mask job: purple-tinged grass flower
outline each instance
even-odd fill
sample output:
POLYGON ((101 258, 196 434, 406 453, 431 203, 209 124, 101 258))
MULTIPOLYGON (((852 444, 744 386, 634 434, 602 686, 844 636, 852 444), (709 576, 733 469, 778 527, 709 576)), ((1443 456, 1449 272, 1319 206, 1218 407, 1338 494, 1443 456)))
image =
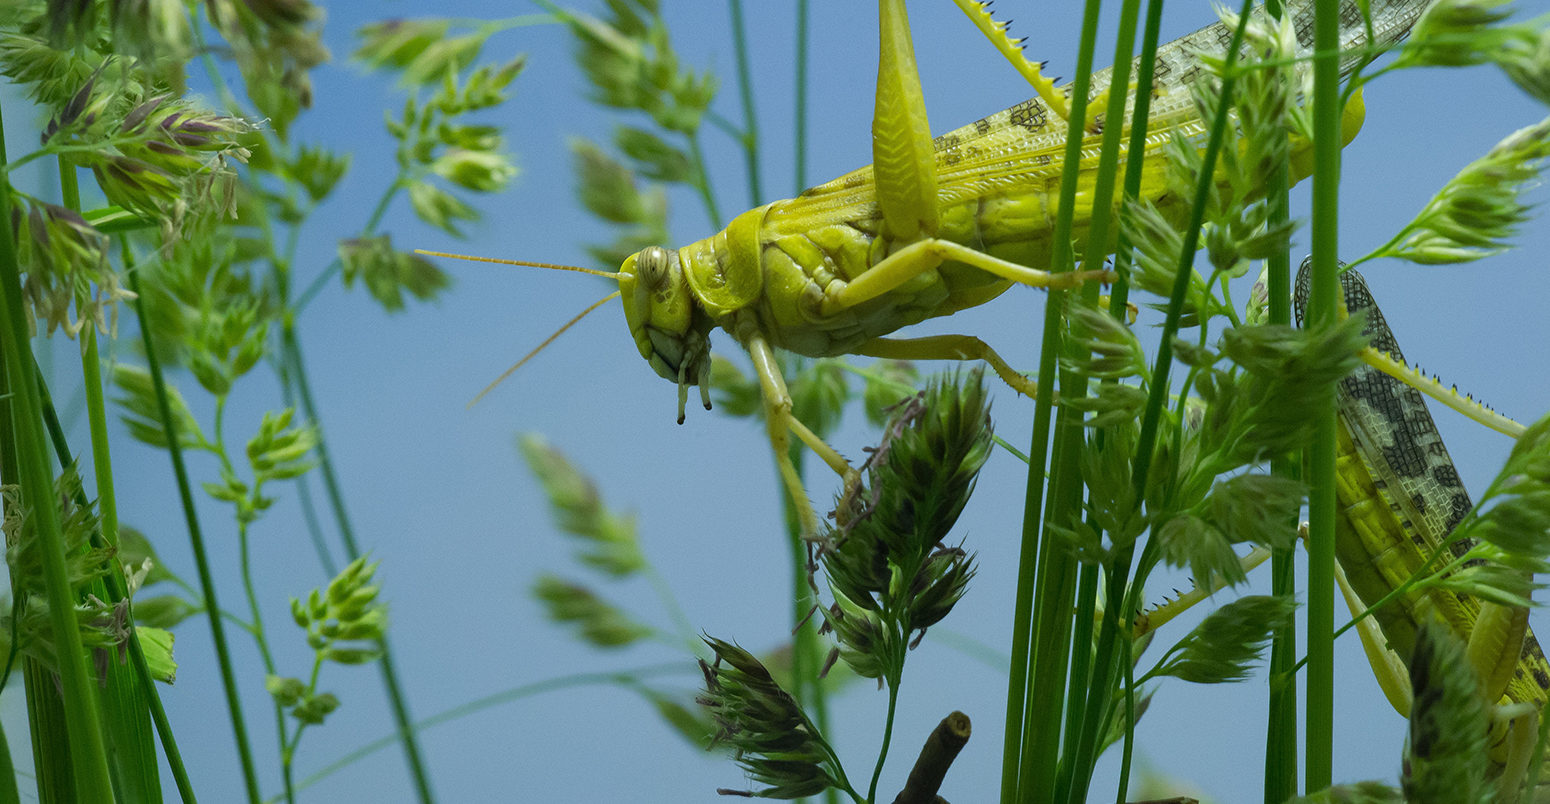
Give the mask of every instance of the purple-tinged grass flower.
POLYGON ((134 297, 120 282, 108 259, 109 239, 77 213, 67 208, 29 199, 23 218, 23 204, 18 200, 12 203, 12 220, 22 272, 23 295, 34 327, 41 321, 47 334, 61 328, 72 338, 88 323, 104 334, 111 334, 116 328, 117 302, 134 297))
POLYGON ((779 686, 765 666, 751 654, 736 645, 711 637, 704 638, 716 656, 714 663, 700 662, 707 688, 697 701, 709 709, 718 728, 714 741, 731 747, 736 762, 745 770, 753 782, 767 786, 759 790, 717 790, 724 795, 782 799, 813 797, 830 788, 849 789, 835 753, 792 696, 779 686))

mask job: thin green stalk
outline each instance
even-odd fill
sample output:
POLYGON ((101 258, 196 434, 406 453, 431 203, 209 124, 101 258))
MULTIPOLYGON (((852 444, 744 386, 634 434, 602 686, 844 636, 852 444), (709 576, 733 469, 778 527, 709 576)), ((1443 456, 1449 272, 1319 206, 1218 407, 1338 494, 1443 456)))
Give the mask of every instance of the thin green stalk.
POLYGON ((1134 692, 1137 688, 1134 673, 1135 658, 1133 654, 1134 641, 1124 640, 1121 644, 1126 693, 1123 697, 1125 712, 1126 733, 1123 744, 1120 774, 1116 796, 1116 804, 1123 804, 1127 800, 1128 786, 1132 765, 1134 746, 1133 732, 1137 715, 1134 692))
MULTIPOLYGON (((807 547, 800 538, 794 509, 788 509, 787 523, 793 573, 793 622, 796 627, 793 650, 793 678, 798 689, 807 689, 798 699, 811 706, 818 728, 826 733, 829 725, 825 691, 818 675, 822 652, 815 623, 811 623, 811 605, 803 602, 811 600, 807 583, 807 547), (810 677, 797 675, 799 657, 801 670, 810 677)), ((809 0, 798 0, 796 12, 796 52, 794 106, 794 194, 806 188, 807 163, 808 57, 810 33, 809 0)), ((735 46, 739 57, 740 89, 744 96, 745 126, 753 130, 756 124, 751 85, 742 85, 747 76, 744 33, 739 10, 734 25, 735 46)), ((759 173, 756 140, 747 141, 750 178, 750 200, 755 206, 764 200, 758 186, 759 173)), ((838 804, 839 792, 831 788, 825 791, 824 799, 827 804, 838 804)), ((798 449, 797 466, 800 473, 802 451, 798 449)))
MULTIPOLYGON (((7 634, 10 644, 7 650, 3 670, 0 670, 0 692, 3 692, 10 679, 20 652, 19 622, 25 608, 24 599, 12 573, 11 616, 7 634)), ((9 425, 10 411, 8 404, 0 400, 0 444, 10 444, 14 442, 9 425)), ((0 452, 0 463, 7 464, 0 468, 0 483, 13 484, 11 480, 18 475, 13 462, 5 460, 10 451, 0 452)), ((9 385, 3 369, 3 361, 0 361, 0 397, 8 396, 9 385)))
MULTIPOLYGON (((82 368, 86 403, 93 454, 93 469, 97 484, 98 508, 103 540, 110 546, 117 546, 118 520, 108 443, 96 327, 89 322, 79 332, 82 339, 82 368)), ((64 206, 78 214, 81 210, 78 180, 74 166, 61 156, 58 160, 61 197, 64 206)))
MULTIPOLYGON (((1098 568, 1090 565, 1081 567, 1073 641, 1073 665, 1067 682, 1066 719, 1062 757, 1080 756, 1077 751, 1087 731, 1103 730, 1108 721, 1084 723, 1080 718, 1091 695, 1095 694, 1094 677, 1090 673, 1093 615, 1097 604, 1098 568)), ((1128 93, 1112 92, 1105 112, 1106 123, 1099 152, 1093 205, 1083 269, 1101 268, 1108 246, 1114 207, 1113 194, 1128 93)), ((1113 86, 1129 87, 1140 0, 1123 0, 1116 34, 1111 81, 1113 86)), ((1082 494, 1074 459, 1084 448, 1080 414, 1062 408, 1061 414, 1067 423, 1062 433, 1064 449, 1073 459, 1058 471, 1070 472, 1068 483, 1071 509, 1079 508, 1082 494)), ((1061 765, 1056 785, 1056 800, 1072 796, 1072 784, 1083 768, 1069 760, 1061 765)), ((1086 389, 1086 377, 1062 377, 1062 393, 1067 393, 1068 386, 1079 395, 1086 389)), ((1082 290, 1085 304, 1097 305, 1098 287, 1092 285, 1082 290)), ((1100 448, 1106 435, 1100 431, 1095 437, 1100 448)), ((1099 694, 1108 697, 1107 689, 1099 694)))
MULTIPOLYGON (((110 662, 103 684, 105 738, 111 747, 110 765, 120 797, 147 802, 161 802, 161 782, 148 715, 153 706, 160 707, 159 696, 144 664, 130 668, 110 662)), ((106 420, 97 332, 94 322, 87 322, 80 332, 82 376, 98 501, 99 529, 92 539, 101 545, 116 549, 118 542, 118 519, 106 420)), ((118 562, 110 562, 103 580, 92 583, 92 594, 100 594, 110 603, 128 605, 126 585, 118 562)), ((81 210, 76 168, 62 156, 57 159, 62 204, 78 214, 81 210)), ((53 435, 57 421, 49 421, 53 409, 41 372, 37 370, 46 423, 58 449, 63 432, 53 435)), ((126 640, 135 648, 139 648, 137 634, 131 626, 126 640)), ((83 288, 77 297, 84 307, 89 297, 83 288)), ((86 506, 84 491, 78 501, 86 506)), ((135 623, 130 610, 128 623, 135 623)), ((62 463, 70 460, 68 451, 62 463)))
POLYGON ((342 263, 336 258, 328 264, 308 285, 297 297, 295 302, 291 306, 292 316, 298 316, 331 281, 340 271, 342 263))
MULTIPOLYGON (((1297 796, 1297 689, 1292 669, 1297 656, 1295 623, 1289 622, 1274 630, 1269 665, 1269 691, 1264 779, 1264 801, 1268 804, 1277 804, 1297 796)), ((1268 319, 1271 324, 1287 325, 1291 324, 1291 262, 1289 245, 1276 251, 1267 261, 1268 287, 1268 319)), ((1267 184, 1270 228, 1289 220, 1289 165, 1283 161, 1274 166, 1267 184)), ((1271 550, 1271 589, 1273 595, 1292 598, 1295 594, 1296 581, 1294 547, 1271 550)), ((1274 476, 1300 479, 1299 461, 1296 457, 1281 456, 1271 460, 1271 471, 1274 476)), ((1267 13, 1279 18, 1282 9, 1279 0, 1267 0, 1267 13)))
MULTIPOLYGON (((1333 741, 1333 666, 1335 495, 1335 389, 1331 386, 1310 412, 1316 422, 1309 450, 1309 518, 1307 604, 1308 649, 1304 789, 1310 792, 1326 789, 1331 784, 1333 741)), ((1316 0, 1313 72, 1314 165, 1312 195, 1312 272, 1307 327, 1315 332, 1335 325, 1338 300, 1338 210, 1340 169, 1339 38, 1338 1, 1316 0)))
MULTIPOLYGON (((1226 138, 1227 123, 1236 79, 1235 70, 1253 0, 1244 0, 1226 57, 1217 112, 1213 119, 1191 202, 1191 218, 1184 231, 1179 263, 1150 384, 1131 472, 1137 499, 1144 499, 1153 452, 1170 381, 1172 344, 1179 327, 1180 312, 1193 270, 1193 260, 1198 246, 1204 211, 1213 186, 1216 161, 1226 138)), ((1108 599, 1093 666, 1094 694, 1089 697, 1083 737, 1076 756, 1071 759, 1077 772, 1086 775, 1070 790, 1073 799, 1084 796, 1101 736, 1101 724, 1117 674, 1115 661, 1116 643, 1124 638, 1119 623, 1119 612, 1136 610, 1141 584, 1129 584, 1134 544, 1119 550, 1109 567, 1108 599), (1120 607, 1113 606, 1115 600, 1124 600, 1120 607)), ((1153 542, 1148 542, 1136 570, 1136 577, 1145 577, 1150 568, 1153 542)))
MULTIPOLYGON (((22 657, 22 685, 26 700, 26 718, 29 739, 33 745, 33 767, 39 801, 49 804, 57 799, 53 790, 67 790, 75 784, 70 772, 70 754, 64 724, 64 707, 36 657, 22 657), (46 750, 49 743, 60 745, 60 750, 46 750)), ((19 486, 22 481, 22 470, 15 459, 15 428, 11 428, 16 416, 12 410, 11 376, 4 359, 0 359, 0 447, 0 483, 19 486)), ((6 654, 5 675, 0 675, 0 690, 9 679, 22 646, 19 625, 26 610, 26 596, 14 567, 5 567, 11 577, 11 648, 6 654)))
POLYGON ((221 611, 194 504, 191 488, 168 399, 168 394, 157 356, 131 249, 126 241, 121 239, 121 249, 130 289, 136 294, 134 304, 147 361, 147 368, 152 377, 159 410, 193 552, 203 600, 211 613, 209 620, 221 679, 242 770, 244 785, 250 804, 259 804, 260 793, 243 713, 223 624, 216 612, 221 611))
MULTIPOLYGON (((196 797, 163 705, 147 664, 137 631, 131 628, 128 637, 129 658, 137 680, 145 693, 145 702, 181 798, 185 802, 195 802, 196 797)), ((41 370, 37 370, 42 397, 44 420, 59 466, 63 469, 71 464, 74 454, 70 448, 58 416, 41 378, 41 370)), ((127 609, 127 620, 134 623, 133 605, 125 587, 123 574, 111 572, 105 578, 107 601, 117 604, 122 600, 127 609)), ((76 502, 83 507, 88 504, 84 491, 78 491, 76 502)), ((94 533, 94 547, 107 545, 105 533, 98 539, 94 533)))
POLYGON ((16 780, 16 772, 3 726, 0 726, 0 804, 20 804, 20 795, 16 780))
MULTIPOLYGON (((808 544, 802 537, 802 528, 794 505, 777 479, 778 496, 782 501, 783 518, 791 564, 792 626, 792 650, 791 693, 801 707, 811 713, 820 733, 826 733, 828 726, 826 698, 818 673, 822 653, 816 625, 813 621, 813 603, 807 575, 808 544)), ((803 471, 805 452, 797 445, 792 445, 791 459, 799 477, 803 471)))
MULTIPOLYGON (((1035 612, 1043 613, 1035 623, 1034 650, 1028 681, 1021 742, 1019 802, 1053 801, 1058 777, 1058 735, 1066 702, 1064 694, 1072 645, 1071 632, 1074 624, 1069 614, 1075 604, 1076 564, 1055 550, 1044 550, 1037 571, 1035 612)), ((1060 451, 1057 446, 1051 464, 1062 466, 1060 451)), ((1055 500, 1058 490, 1052 480, 1050 497, 1055 500)))
POLYGON ((42 804, 71 804, 79 799, 74 767, 68 745, 68 730, 65 721, 64 705, 55 683, 55 674, 36 659, 29 657, 23 663, 23 674, 37 787, 37 799, 42 804))
POLYGON ((688 135, 688 141, 691 160, 694 170, 694 179, 691 184, 700 196, 712 228, 719 231, 723 226, 722 219, 708 173, 698 134, 688 135))
MULTIPOLYGON (((78 794, 86 801, 110 801, 112 793, 94 675, 88 668, 75 607, 75 593, 69 580, 65 556, 66 551, 42 429, 40 391, 33 373, 28 320, 23 309, 19 266, 11 231, 11 191, 8 175, 0 174, 0 220, 7 223, 0 227, 0 294, 2 298, 0 339, 12 381, 13 434, 24 498, 31 512, 56 653, 71 757, 78 794)), ((7 162, 0 148, 0 167, 7 162)))
MULTIPOLYGON (((1140 62, 1135 83, 1136 89, 1127 154, 1122 199, 1127 202, 1138 198, 1146 155, 1146 145, 1149 128, 1149 114, 1160 35, 1162 0, 1149 0, 1140 51, 1140 62)), ((1126 239, 1122 228, 1116 244, 1114 267, 1119 276, 1111 292, 1109 309, 1112 315, 1123 321, 1126 314, 1129 286, 1129 268, 1131 261, 1131 246, 1126 239)))
MULTIPOLYGON (((790 613, 793 631, 792 662, 792 692, 799 705, 809 704, 817 688, 816 678, 817 666, 814 635, 808 625, 811 603, 809 599, 806 573, 807 547, 801 536, 801 528, 794 506, 782 492, 784 518, 786 526, 788 551, 791 569, 791 589, 792 609, 790 613)), ((799 461, 796 465, 799 473, 802 465, 799 461)))
MULTIPOLYGON (((22 656, 22 674, 33 757, 37 799, 44 804, 74 800, 74 776, 72 771, 62 702, 49 672, 36 657, 22 656)), ((21 474, 17 459, 14 412, 11 373, 5 360, 0 359, 0 484, 21 485, 21 474)), ((9 567, 12 594, 12 609, 9 633, 11 646, 7 656, 4 679, 9 679, 20 645, 19 623, 27 608, 28 598, 14 567, 9 567)))
POLYGON ((141 135, 104 137, 99 143, 85 144, 73 144, 59 143, 27 153, 13 161, 0 166, 0 173, 11 175, 24 166, 36 160, 49 156, 61 156, 73 154, 87 155, 101 153, 104 148, 130 147, 142 141, 141 135))
POLYGON ((742 142, 749 190, 749 208, 757 207, 764 198, 762 190, 759 163, 759 140, 750 67, 741 0, 729 0, 735 57, 737 68, 739 94, 744 117, 742 142))
POLYGON ((930 633, 932 642, 939 646, 955 651, 964 657, 978 662, 986 668, 1001 674, 1007 673, 1010 660, 1010 655, 978 638, 939 624, 931 628, 930 633))
MULTIPOLYGON (((286 776, 284 783, 287 790, 293 789, 294 785, 291 773, 291 763, 299 748, 300 741, 306 732, 309 724, 305 722, 298 722, 288 740, 282 740, 282 755, 287 763, 286 776)), ((309 695, 316 692, 318 679, 323 665, 323 655, 319 652, 314 655, 314 662, 309 674, 306 688, 309 695)))
MULTIPOLYGON (((1077 597, 1081 571, 1089 568, 1079 566, 1069 551, 1051 550, 1050 557, 1057 560, 1060 609, 1044 609, 1060 615, 1046 615, 1065 650, 1061 665, 1042 677, 1036 675, 1035 686, 1043 684, 1042 678, 1049 678, 1049 684, 1065 684, 1068 690, 1085 683, 1085 694, 1063 698, 1066 711, 1085 706, 1090 711, 1100 701, 1108 701, 1106 676, 1086 666, 1084 677, 1076 678, 1075 671, 1088 663, 1086 657, 1078 660, 1073 657, 1090 652, 1090 643, 1075 642, 1074 632, 1088 624, 1076 622, 1069 612, 1086 607, 1077 597)), ((1052 523, 1072 521, 1079 515, 1083 486, 1078 459, 1082 449, 1084 436, 1078 412, 1062 404, 1056 418, 1056 444, 1051 476, 1051 512, 1045 520, 1046 535, 1052 523)), ((1085 794, 1076 791, 1086 786, 1079 754, 1066 749, 1060 753, 1054 776, 1054 801, 1086 800, 1085 794)), ((1090 731, 1094 721, 1089 713, 1084 720, 1076 721, 1077 733, 1061 735, 1065 738, 1049 751, 1053 753, 1067 746, 1080 748, 1082 738, 1090 731)), ((1076 385, 1062 372, 1062 394, 1076 385)), ((1112 617, 1117 618, 1117 612, 1112 606, 1107 608, 1105 623, 1112 617)), ((1107 566, 1104 573, 1112 579, 1114 568, 1107 566)))
POLYGON ((719 114, 713 109, 706 109, 703 114, 703 119, 735 140, 741 142, 743 138, 742 130, 739 125, 719 114))
MULTIPOLYGON (((1036 528, 1030 527, 1030 523, 1036 522, 1041 504, 1042 482, 1035 489, 1031 482, 1034 471, 1043 474, 1042 459, 1038 468, 1029 460, 1030 483, 1025 505, 1017 583, 1014 604, 1014 622, 1010 652, 1005 732, 1002 753, 1001 804, 1012 804, 1018 797, 1020 775, 1019 770, 1023 744, 1023 719, 1029 670, 1033 602, 1039 554, 1036 528)), ((1034 432, 1035 446, 1047 442, 1047 427, 1043 434, 1034 432)))
MULTIPOLYGON (((1277 629, 1273 635, 1269 668, 1269 694, 1266 741, 1264 799, 1267 804, 1282 802, 1297 796, 1297 688, 1295 674, 1292 669, 1297 657, 1296 632, 1294 624, 1277 629)), ((1272 552, 1271 576, 1272 594, 1278 596, 1295 596, 1295 562, 1292 550, 1277 550, 1272 552)), ((1297 476, 1296 461, 1279 458, 1272 461, 1272 473, 1278 476, 1297 476)))
MULTIPOLYGON (((1019 723, 1018 801, 1048 801, 1055 787, 1060 725, 1064 708, 1064 680, 1070 649, 1071 610, 1075 588, 1075 561, 1068 551, 1051 550, 1039 551, 1034 547, 1046 522, 1068 522, 1073 513, 1070 493, 1052 492, 1050 507, 1042 513, 1045 458, 1048 452, 1057 355, 1062 352, 1062 329, 1067 291, 1051 290, 1046 299, 1034 431, 1028 454, 1036 459, 1030 465, 1025 497, 1022 562, 1038 557, 1034 573, 1038 602, 1031 613, 1038 613, 1031 641, 1018 650, 1017 635, 1023 624, 1014 622, 1014 665, 1027 660, 1032 670, 1025 675, 1025 690, 1011 693, 1025 699, 1026 716, 1019 723)), ((1074 169, 1062 170, 1057 217, 1051 238, 1052 252, 1050 272, 1070 271, 1075 264, 1071 248, 1072 217, 1079 171, 1074 168, 1080 158, 1100 6, 1099 0, 1086 0, 1063 162, 1074 169)), ((1050 481, 1076 473, 1075 456, 1056 447, 1050 481)), ((1009 723, 1008 740, 1015 734, 1009 723)))
MULTIPOLYGON (((329 500, 348 559, 353 561, 361 555, 323 432, 320 417, 312 395, 302 353, 293 328, 286 328, 282 334, 283 359, 291 365, 296 390, 307 418, 316 430, 317 442, 315 450, 329 500)), ((395 724, 398 728, 405 756, 419 801, 428 803, 434 801, 427 770, 412 725, 412 719, 394 661, 389 640, 385 637, 377 641, 381 656, 377 661, 387 693, 395 724)))
MULTIPOLYGON (((238 529, 240 578, 245 598, 249 608, 249 620, 248 629, 258 650, 266 676, 279 675, 267 642, 266 631, 253 579, 249 532, 249 522, 243 520, 239 514, 238 529)), ((294 804, 295 799, 292 784, 291 757, 286 750, 287 722, 285 712, 278 699, 270 697, 276 723, 276 738, 278 742, 282 774, 286 792, 286 800, 294 804)), ((217 409, 224 409, 224 397, 217 399, 217 409)), ((223 449, 221 461, 229 465, 223 449)), ((224 439, 218 431, 217 440, 223 443, 224 439)), ((254 496, 258 493, 255 487, 254 496)))
POLYGON ((888 704, 883 736, 879 753, 874 769, 866 798, 866 802, 876 802, 876 793, 881 774, 885 764, 892 736, 898 695, 898 678, 888 680, 888 704))
MULTIPOLYGON (((238 522, 239 555, 239 569, 245 598, 249 608, 249 629, 252 634, 266 674, 276 675, 276 667, 267 643, 266 631, 251 570, 249 527, 247 522, 238 522)), ((285 724, 282 718, 281 725, 285 724)))
POLYGON ((704 648, 704 644, 700 639, 696 630, 679 602, 668 581, 652 563, 646 561, 643 572, 662 605, 667 610, 676 630, 679 643, 696 655, 704 648))
MULTIPOLYGON (((1146 155, 1149 114, 1159 46, 1162 0, 1149 0, 1143 31, 1127 155, 1122 199, 1127 202, 1138 198, 1146 155)), ((1133 641, 1124 638, 1120 643, 1125 674, 1125 729, 1121 770, 1116 799, 1123 802, 1127 792, 1134 746, 1134 730, 1136 719, 1133 641)), ((1129 269, 1132 257, 1131 247, 1121 226, 1115 249, 1114 268, 1119 276, 1110 296, 1109 311, 1117 320, 1126 321, 1129 284, 1129 269)))
MULTIPOLYGON (((337 575, 339 571, 326 541, 310 486, 304 476, 297 479, 295 486, 299 504, 307 531, 315 553, 326 575, 331 578, 337 575)), ((284 387, 284 395, 287 406, 295 407, 293 395, 289 387, 284 387)))
MULTIPOLYGON (((298 395, 316 432, 316 452, 325 487, 347 555, 354 561, 361 553, 355 539, 322 429, 321 418, 312 398, 309 382, 295 330, 295 322, 301 311, 339 270, 341 263, 336 257, 304 290, 292 306, 282 325, 281 381, 285 396, 298 395)), ((377 642, 380 653, 378 663, 394 719, 404 745, 405 759, 415 786, 418 800, 424 804, 434 801, 428 774, 419 746, 410 728, 411 718, 393 658, 390 643, 384 637, 377 642)), ((320 562, 330 575, 336 574, 321 536, 304 482, 298 482, 299 495, 304 497, 304 511, 320 562)), ((380 223, 391 203, 404 186, 402 171, 379 198, 363 226, 363 232, 370 234, 380 223)), ((275 264, 281 283, 288 287, 288 260, 276 259, 275 264)))
MULTIPOLYGON (((1126 92, 1111 92, 1105 112, 1105 126, 1100 147, 1087 245, 1082 266, 1085 270, 1101 268, 1108 250, 1110 226, 1114 218, 1113 196, 1115 189, 1114 176, 1118 161, 1127 97, 1126 92)), ((1116 39, 1111 81, 1114 87, 1129 87, 1136 30, 1139 18, 1139 0, 1123 0, 1116 39)))
POLYGON ((1191 203, 1191 216, 1183 231, 1179 263, 1149 387, 1149 396, 1144 411, 1132 476, 1136 491, 1144 493, 1164 403, 1168 396, 1172 345, 1179 328, 1180 313, 1193 271, 1193 260, 1198 247, 1204 211, 1212 186, 1215 164, 1226 136, 1226 125, 1236 77, 1234 72, 1252 2, 1245 0, 1233 38, 1228 48, 1218 112, 1213 119, 1191 203))
MULTIPOLYGON (((481 712, 492 707, 549 692, 575 687, 610 684, 638 691, 646 689, 640 680, 653 676, 685 673, 687 668, 683 661, 675 661, 625 671, 571 674, 522 685, 489 695, 452 707, 413 723, 410 728, 416 733, 481 712)), ((395 732, 371 741, 355 749, 303 779, 296 786, 299 792, 401 740, 399 733, 395 732)))
MULTIPOLYGON (((796 44, 794 129, 795 155, 795 181, 794 192, 799 193, 807 187, 807 158, 808 64, 809 26, 809 0, 797 0, 796 44)), ((761 199, 755 198, 754 203, 758 204, 761 199)))
MULTIPOLYGON (((1085 647, 1092 644, 1093 628, 1095 622, 1099 569, 1096 565, 1082 565, 1078 571, 1077 605, 1073 621, 1071 671, 1067 682, 1067 705, 1063 736, 1066 744, 1062 749, 1063 755, 1070 755, 1081 732, 1081 725, 1078 719, 1082 716, 1091 680, 1090 676, 1092 653, 1085 647)), ((1068 765, 1061 769, 1067 771, 1068 765)))

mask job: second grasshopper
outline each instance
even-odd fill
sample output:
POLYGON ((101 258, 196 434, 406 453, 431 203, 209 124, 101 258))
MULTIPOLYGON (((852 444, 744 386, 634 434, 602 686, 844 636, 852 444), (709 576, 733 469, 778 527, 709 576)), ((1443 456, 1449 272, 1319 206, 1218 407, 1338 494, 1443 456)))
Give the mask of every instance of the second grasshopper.
MULTIPOLYGON (((1336 552, 1340 570, 1337 578, 1355 616, 1376 605, 1360 632, 1364 648, 1387 698, 1400 714, 1409 717, 1413 697, 1407 669, 1422 620, 1435 617, 1458 639, 1466 641, 1487 701, 1508 705, 1525 705, 1532 711, 1500 724, 1493 732, 1491 758, 1502 785, 1499 801, 1514 801, 1537 730, 1537 712, 1550 697, 1550 665, 1528 624, 1528 608, 1500 604, 1437 588, 1409 592, 1386 603, 1379 603, 1425 571, 1435 571, 1442 562, 1465 559, 1474 543, 1466 539, 1449 541, 1449 536, 1474 508, 1419 390, 1363 364, 1338 384, 1337 497, 1338 501, 1336 552), (1444 550, 1441 563, 1432 554, 1444 550)), ((1341 275, 1344 305, 1352 315, 1365 315, 1364 331, 1372 349, 1403 365, 1405 358, 1363 278, 1351 270, 1341 275)), ((1310 270, 1306 262, 1298 277, 1297 314, 1302 319, 1310 270)))

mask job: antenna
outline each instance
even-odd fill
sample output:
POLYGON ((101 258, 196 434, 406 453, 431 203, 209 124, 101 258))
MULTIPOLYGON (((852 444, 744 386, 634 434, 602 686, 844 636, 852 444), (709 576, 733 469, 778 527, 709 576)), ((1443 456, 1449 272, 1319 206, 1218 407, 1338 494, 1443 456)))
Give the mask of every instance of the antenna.
POLYGON ((597 276, 617 281, 619 277, 617 273, 575 266, 498 258, 484 257, 420 249, 413 249, 416 254, 470 261, 576 272, 597 276))
POLYGON ((609 301, 621 296, 621 291, 616 291, 595 302, 558 329, 535 348, 508 369, 482 390, 466 406, 470 408, 516 371, 523 365, 552 343, 566 331, 586 316, 609 301))
MULTIPOLYGON (((616 291, 593 303, 562 326, 483 389, 466 405, 467 409, 472 407, 525 364, 583 318, 609 301, 622 295, 622 291, 616 291)), ((582 273, 619 281, 619 274, 576 266, 467 255, 414 248, 414 254, 478 262, 539 268, 582 273)))

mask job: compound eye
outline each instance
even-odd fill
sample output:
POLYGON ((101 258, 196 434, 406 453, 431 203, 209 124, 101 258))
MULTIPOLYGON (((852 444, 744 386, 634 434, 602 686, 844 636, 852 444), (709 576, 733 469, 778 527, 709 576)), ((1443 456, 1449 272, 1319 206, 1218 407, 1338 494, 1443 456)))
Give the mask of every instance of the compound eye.
POLYGON ((659 246, 650 246, 641 251, 637 259, 637 266, 639 273, 647 287, 653 290, 660 290, 667 286, 669 279, 669 268, 670 254, 667 249, 659 246))

